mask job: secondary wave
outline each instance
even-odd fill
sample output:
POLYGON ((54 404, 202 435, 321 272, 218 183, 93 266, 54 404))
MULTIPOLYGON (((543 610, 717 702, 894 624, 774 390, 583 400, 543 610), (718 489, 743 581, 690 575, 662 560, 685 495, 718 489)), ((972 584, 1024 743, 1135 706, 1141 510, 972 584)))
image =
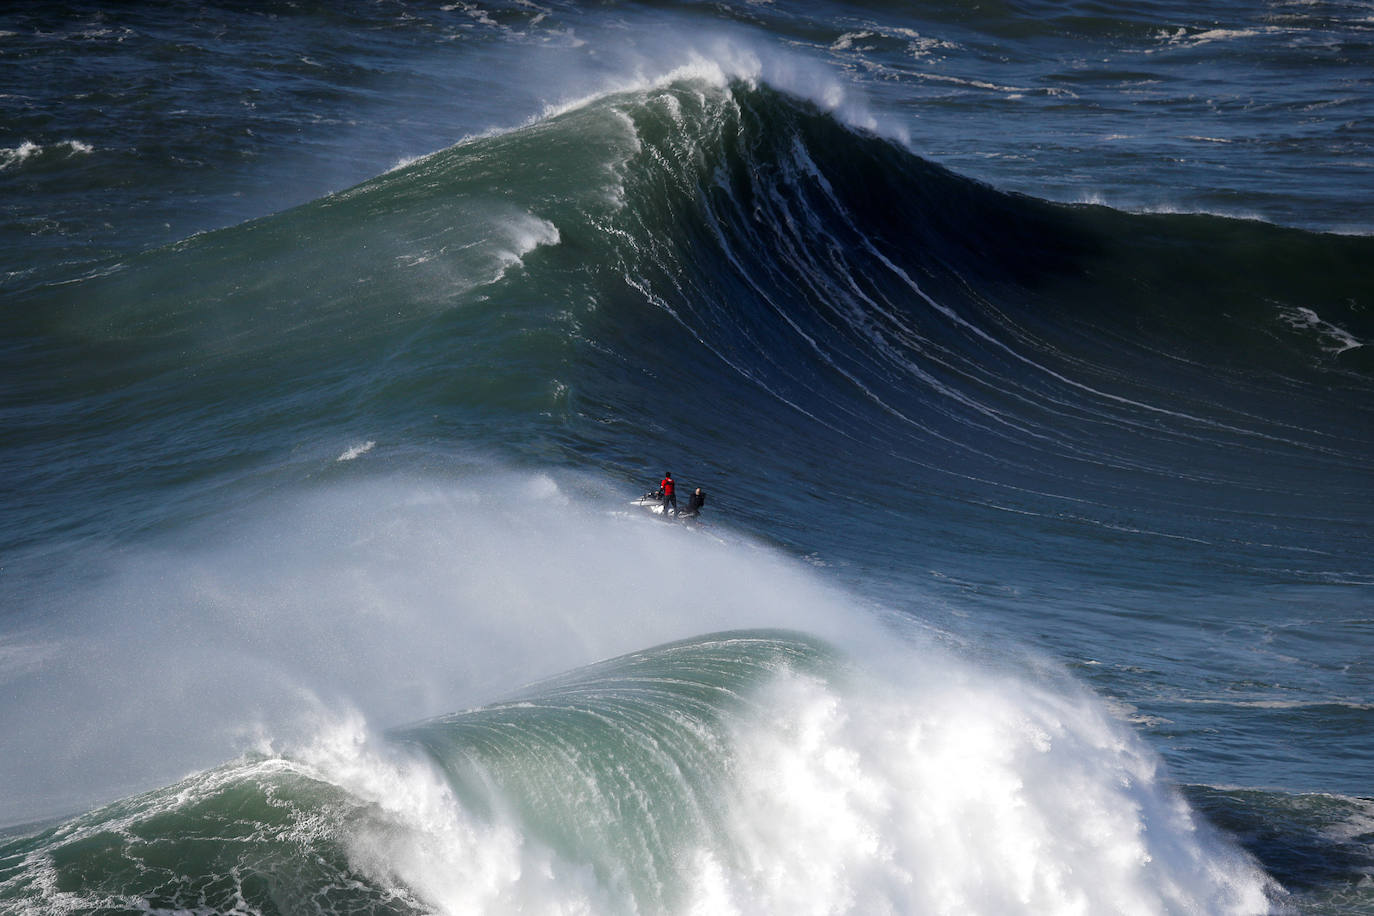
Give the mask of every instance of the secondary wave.
POLYGON ((857 661, 812 638, 781 631, 734 631, 635 652, 529 688, 508 701, 397 730, 399 746, 419 748, 434 770, 346 722, 290 756, 253 756, 0 847, 0 901, 39 913, 77 906, 124 906, 261 913, 307 906, 326 912, 460 912, 637 913, 862 912, 1039 913, 1092 911, 1254 913, 1267 911, 1276 889, 1251 863, 1202 824, 1161 777, 1156 760, 1086 696, 975 672, 936 652, 921 652, 908 672, 857 661))

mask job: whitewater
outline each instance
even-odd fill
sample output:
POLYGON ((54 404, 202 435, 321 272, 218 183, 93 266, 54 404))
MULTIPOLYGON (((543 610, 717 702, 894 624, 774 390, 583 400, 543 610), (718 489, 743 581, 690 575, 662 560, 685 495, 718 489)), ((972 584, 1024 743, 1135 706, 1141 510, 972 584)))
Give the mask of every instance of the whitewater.
POLYGON ((1150 751, 1062 671, 1030 662, 972 665, 933 634, 857 616, 851 600, 796 564, 733 538, 706 537, 651 519, 577 509, 547 480, 516 477, 447 482, 383 481, 322 493, 241 535, 240 549, 169 547, 121 563, 120 583, 98 591, 103 612, 96 632, 65 634, 63 690, 24 699, 35 719, 81 705, 82 726, 47 776, 67 786, 89 780, 87 746, 135 745, 130 781, 173 747, 223 740, 202 725, 256 708, 248 756, 7 844, 5 891, 31 911, 126 908, 144 899, 169 908, 258 909, 265 888, 271 911, 332 910, 486 912, 1041 911, 1261 911, 1270 880, 1186 806, 1150 751), (572 673, 521 689, 514 697, 378 735, 375 724, 496 692, 512 670, 572 673), (667 580, 643 576, 667 555, 698 574, 667 580), (71 867, 83 873, 80 892, 67 889, 71 867), (578 665, 634 648, 633 653, 586 668, 578 665), (154 678, 110 676, 152 670, 154 678))
POLYGON ((0 15, 0 183, 3 520, 0 547, 0 913, 1374 913, 1374 669, 1370 669, 1374 376, 1368 205, 1370 24, 1356 5, 1216 9, 863 4, 401 4, 187 11, 22 4, 0 15), (667 471, 710 496, 700 520, 673 522, 631 503, 667 471))

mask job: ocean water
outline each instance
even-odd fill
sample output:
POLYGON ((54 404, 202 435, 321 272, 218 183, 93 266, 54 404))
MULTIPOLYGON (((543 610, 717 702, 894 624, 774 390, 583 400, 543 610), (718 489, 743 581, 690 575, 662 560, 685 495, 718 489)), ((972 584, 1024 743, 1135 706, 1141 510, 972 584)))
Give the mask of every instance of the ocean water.
POLYGON ((1374 9, 1364 2, 1078 3, 389 3, 163 5, 9 3, 0 16, 0 913, 1374 914, 1374 9), (667 471, 709 499, 699 521, 668 521, 631 504, 667 471))

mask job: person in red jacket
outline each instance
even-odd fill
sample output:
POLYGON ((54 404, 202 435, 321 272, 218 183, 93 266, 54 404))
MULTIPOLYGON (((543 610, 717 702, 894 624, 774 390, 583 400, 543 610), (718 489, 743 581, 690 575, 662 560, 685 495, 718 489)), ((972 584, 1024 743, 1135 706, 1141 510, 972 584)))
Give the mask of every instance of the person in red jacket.
POLYGON ((668 514, 669 505, 671 504, 674 517, 678 514, 678 507, 675 492, 675 484, 671 472, 665 472, 665 476, 661 482, 660 486, 663 496, 663 513, 666 518, 668 514))

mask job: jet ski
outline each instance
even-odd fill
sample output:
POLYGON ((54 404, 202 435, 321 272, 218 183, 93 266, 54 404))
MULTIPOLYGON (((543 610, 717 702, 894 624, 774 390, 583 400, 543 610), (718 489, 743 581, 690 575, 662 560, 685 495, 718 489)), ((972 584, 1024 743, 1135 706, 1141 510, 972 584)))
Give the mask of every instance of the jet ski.
MULTIPOLYGON (((662 515, 664 511, 662 490, 648 492, 639 498, 631 501, 630 505, 641 507, 656 515, 662 515)), ((674 517, 685 520, 699 518, 699 510, 693 510, 686 506, 678 509, 674 517)))

